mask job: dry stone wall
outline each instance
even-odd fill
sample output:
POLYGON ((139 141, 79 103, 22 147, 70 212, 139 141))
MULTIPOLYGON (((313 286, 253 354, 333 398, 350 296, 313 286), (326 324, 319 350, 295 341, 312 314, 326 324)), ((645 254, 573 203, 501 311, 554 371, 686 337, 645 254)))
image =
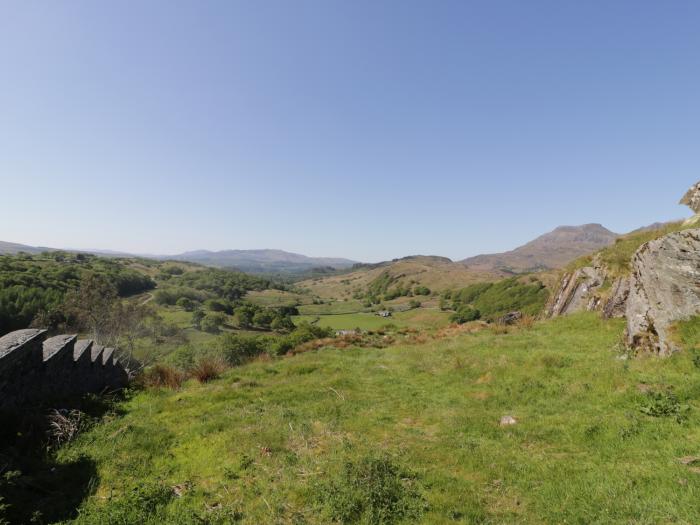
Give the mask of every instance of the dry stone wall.
POLYGON ((128 372, 120 362, 115 358, 113 349, 100 346, 89 340, 78 340, 76 335, 60 335, 48 338, 46 330, 34 329, 28 329, 12 332, 0 338, 0 410, 14 410, 51 403, 55 401, 88 393, 98 393, 108 390, 117 390, 128 384, 128 372))

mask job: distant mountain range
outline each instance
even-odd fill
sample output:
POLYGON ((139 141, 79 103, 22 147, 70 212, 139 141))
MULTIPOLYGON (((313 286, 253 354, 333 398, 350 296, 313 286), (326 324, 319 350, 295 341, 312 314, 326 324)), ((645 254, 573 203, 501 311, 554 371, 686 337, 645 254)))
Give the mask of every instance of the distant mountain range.
POLYGON ((517 273, 559 268, 580 257, 599 250, 614 243, 619 235, 598 224, 587 224, 579 226, 561 226, 513 250, 501 253, 480 255, 465 259, 461 263, 475 270, 486 271, 496 270, 517 273))
MULTIPOLYGON (((558 268, 579 257, 596 251, 613 243, 618 236, 598 223, 579 226, 562 226, 520 247, 504 253, 480 255, 459 262, 467 268, 482 272, 506 272, 519 273, 547 269, 558 268)), ((163 260, 177 260, 202 264, 208 266, 223 268, 231 268, 250 273, 280 273, 299 274, 322 268, 338 270, 345 270, 361 263, 343 258, 314 257, 273 249, 261 249, 259 250, 229 250, 217 251, 199 250, 164 256, 144 255, 139 256, 163 260)), ((0 241, 0 254, 12 254, 20 252, 37 253, 53 249, 0 241)), ((133 254, 104 250, 66 250, 92 253, 98 255, 116 257, 133 257, 133 254)), ((361 265, 369 268, 391 264, 388 262, 375 265, 361 265)), ((439 258, 443 262, 449 262, 449 259, 439 258)))
POLYGON ((301 273, 317 268, 347 269, 351 267, 358 262, 343 258, 309 257, 304 255, 273 249, 262 249, 260 250, 232 250, 214 251, 200 250, 187 252, 173 256, 159 257, 159 259, 188 261, 205 265, 224 268, 233 268, 250 273, 301 273))

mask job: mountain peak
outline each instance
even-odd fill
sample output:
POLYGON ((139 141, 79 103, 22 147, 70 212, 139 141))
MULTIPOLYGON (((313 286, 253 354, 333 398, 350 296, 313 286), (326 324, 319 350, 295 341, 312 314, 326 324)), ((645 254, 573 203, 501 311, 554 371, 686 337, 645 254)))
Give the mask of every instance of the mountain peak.
POLYGON ((547 269, 558 268, 579 257, 596 251, 613 243, 618 235, 597 223, 575 226, 560 226, 513 250, 501 253, 480 255, 466 259, 460 262, 470 267, 482 270, 499 270, 517 273, 547 269))

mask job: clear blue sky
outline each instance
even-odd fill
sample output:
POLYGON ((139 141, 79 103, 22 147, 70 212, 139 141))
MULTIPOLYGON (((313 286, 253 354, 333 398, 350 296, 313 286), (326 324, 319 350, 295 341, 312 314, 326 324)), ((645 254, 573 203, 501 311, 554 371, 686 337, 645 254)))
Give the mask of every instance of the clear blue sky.
POLYGON ((599 222, 620 233, 653 222, 689 215, 675 203, 700 174, 700 1, 439 1, 326 0, 176 1, 6 1, 0 4, 0 240, 61 247, 100 248, 151 253, 174 253, 190 249, 279 248, 317 256, 343 256, 372 261, 418 253, 460 257, 508 249, 562 224, 599 222))

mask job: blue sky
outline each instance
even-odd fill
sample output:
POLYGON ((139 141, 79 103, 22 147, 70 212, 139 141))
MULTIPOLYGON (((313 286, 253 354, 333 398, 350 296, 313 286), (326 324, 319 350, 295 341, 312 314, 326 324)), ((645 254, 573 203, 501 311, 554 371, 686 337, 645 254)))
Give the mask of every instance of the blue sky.
POLYGON ((620 233, 653 222, 689 215, 676 201, 700 176, 700 1, 463 1, 301 0, 117 2, 20 0, 0 2, 0 240, 61 247, 104 248, 145 253, 174 253, 190 249, 279 248, 317 256, 344 256, 369 262, 418 253, 461 257, 509 249, 561 224, 599 222, 620 233))

